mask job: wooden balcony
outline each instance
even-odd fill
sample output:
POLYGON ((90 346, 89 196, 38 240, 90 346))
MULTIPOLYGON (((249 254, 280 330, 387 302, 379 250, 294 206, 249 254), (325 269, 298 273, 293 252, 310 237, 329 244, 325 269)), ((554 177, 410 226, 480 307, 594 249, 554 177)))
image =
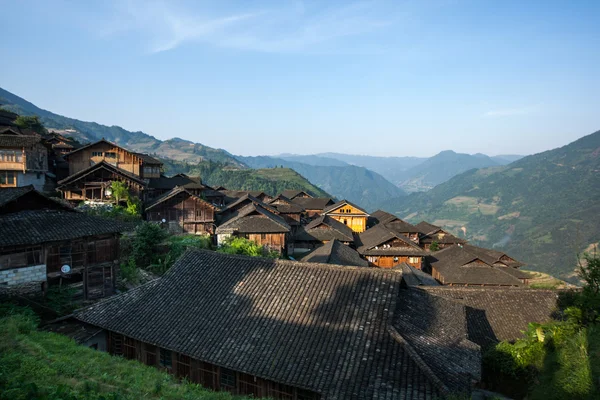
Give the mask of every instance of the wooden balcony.
POLYGON ((21 162, 16 162, 0 161, 0 170, 10 170, 25 171, 26 169, 25 165, 25 161, 21 162))

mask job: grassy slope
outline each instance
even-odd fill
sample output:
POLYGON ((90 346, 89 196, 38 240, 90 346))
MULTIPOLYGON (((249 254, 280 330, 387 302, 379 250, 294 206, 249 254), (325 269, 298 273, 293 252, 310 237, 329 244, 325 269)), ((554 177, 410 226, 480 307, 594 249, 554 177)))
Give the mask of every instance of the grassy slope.
POLYGON ((415 194, 384 203, 381 207, 413 222, 424 220, 445 226, 457 234, 483 246, 491 247, 495 245, 528 264, 528 268, 567 278, 571 276, 576 264, 576 254, 600 241, 600 147, 600 131, 561 148, 526 157, 507 166, 468 171, 425 193, 415 194))
POLYGON ((170 375, 152 367, 77 345, 73 340, 58 334, 29 330, 36 325, 22 316, 0 318, 0 399, 95 399, 163 399, 167 400, 184 399, 233 399, 230 394, 222 392, 211 392, 195 384, 181 383, 170 375))

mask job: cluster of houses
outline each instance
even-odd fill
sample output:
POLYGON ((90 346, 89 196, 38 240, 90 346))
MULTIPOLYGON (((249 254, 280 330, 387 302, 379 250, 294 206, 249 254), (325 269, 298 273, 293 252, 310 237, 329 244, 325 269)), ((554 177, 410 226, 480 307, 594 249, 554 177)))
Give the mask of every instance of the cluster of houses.
POLYGON ((275 196, 261 192, 232 190, 205 185, 200 178, 183 175, 164 176, 161 162, 152 156, 133 152, 105 140, 79 147, 57 133, 45 136, 21 130, 10 123, 10 116, 1 111, 0 125, 0 289, 22 288, 39 291, 53 285, 76 285, 83 300, 104 299, 47 328, 73 334, 81 344, 160 368, 214 390, 278 399, 442 398, 453 393, 469 393, 481 380, 481 350, 501 340, 515 340, 528 323, 549 321, 558 301, 556 291, 527 289, 528 275, 519 270, 521 263, 502 252, 473 246, 442 228, 425 222, 414 225, 382 210, 370 213, 349 201, 315 197, 302 190, 287 190, 275 196), (288 257, 276 260, 195 250, 186 252, 164 276, 121 294, 114 294, 119 258, 119 236, 131 225, 78 212, 73 206, 83 201, 93 204, 114 202, 111 183, 121 181, 144 202, 144 218, 176 233, 211 235, 217 245, 232 237, 244 237, 288 257), (41 193, 54 187, 62 195, 55 199, 41 193))

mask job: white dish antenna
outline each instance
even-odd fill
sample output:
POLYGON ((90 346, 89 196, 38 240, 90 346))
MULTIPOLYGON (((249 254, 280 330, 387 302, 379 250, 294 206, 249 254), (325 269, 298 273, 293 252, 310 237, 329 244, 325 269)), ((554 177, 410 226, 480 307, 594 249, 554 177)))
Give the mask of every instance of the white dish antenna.
POLYGON ((69 265, 66 264, 61 267, 61 272, 66 274, 70 272, 71 268, 69 265))

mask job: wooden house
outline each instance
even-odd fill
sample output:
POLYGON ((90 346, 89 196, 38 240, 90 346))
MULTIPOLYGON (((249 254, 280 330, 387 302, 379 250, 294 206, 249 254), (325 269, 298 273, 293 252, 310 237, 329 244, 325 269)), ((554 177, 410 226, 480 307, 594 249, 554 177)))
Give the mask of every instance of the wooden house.
POLYGON ((298 198, 313 198, 313 196, 306 192, 301 190, 285 190, 279 195, 281 195, 291 200, 298 198))
POLYGON ((41 136, 33 132, 24 133, 18 127, 0 127, 0 188, 7 187, 15 187, 32 185, 39 190, 43 190, 48 170, 48 149, 43 145, 41 136))
POLYGON ((292 203, 299 205, 305 209, 305 214, 308 219, 313 219, 320 216, 323 212, 323 210, 332 205, 336 202, 330 198, 320 198, 300 197, 302 196, 292 199, 292 203))
POLYGON ((377 225, 358 235, 356 242, 357 250, 373 266, 384 268, 392 268, 402 263, 406 263, 418 269, 423 269, 423 257, 428 253, 410 239, 390 228, 388 228, 384 225, 377 225))
POLYGON ((108 352, 160 368, 207 388, 260 398, 307 400, 410 398, 428 400, 443 398, 452 392, 468 393, 481 376, 481 349, 468 339, 465 307, 457 302, 415 290, 400 290, 401 273, 370 268, 320 264, 223 254, 218 252, 191 250, 184 254, 164 277, 74 313, 75 319, 104 330, 108 352), (435 343, 435 351, 431 352, 428 343, 435 343))
POLYGON ((169 177, 162 175, 158 178, 149 179, 144 197, 145 201, 151 201, 156 198, 169 192, 176 187, 180 187, 197 196, 201 197, 215 206, 220 207, 224 205, 224 200, 225 196, 220 192, 203 183, 200 177, 191 177, 184 174, 179 174, 169 177))
POLYGON ((63 193, 63 198, 72 202, 89 201, 104 202, 112 200, 112 192, 111 185, 113 181, 123 182, 128 188, 130 194, 141 198, 144 190, 147 185, 146 181, 135 175, 104 161, 100 162, 69 176, 58 182, 58 190, 63 193))
POLYGON ((468 241, 457 237, 440 227, 423 221, 414 226, 421 232, 421 246, 427 250, 430 250, 432 243, 437 243, 438 250, 448 247, 459 244, 464 244, 468 241))
POLYGON ((367 226, 367 219, 369 215, 364 209, 346 200, 342 200, 324 209, 322 214, 337 220, 350 227, 353 232, 361 233, 365 231, 367 226))
POLYGON ((527 284, 530 276, 518 269, 522 264, 503 253, 468 245, 456 245, 442 249, 428 256, 432 276, 442 284, 453 286, 510 286, 517 287, 527 284))
POLYGON ((421 244, 421 240, 422 234, 419 228, 409 223, 390 213, 378 209, 369 216, 368 223, 370 227, 374 226, 378 224, 385 226, 403 235, 415 243, 419 245, 421 244))
POLYGON ((102 163, 109 164, 129 174, 137 177, 141 179, 159 178, 161 176, 162 162, 148 155, 140 153, 133 152, 103 139, 97 142, 83 146, 65 155, 65 159, 69 162, 69 174, 72 175, 87 170, 92 166, 102 163))
POLYGON ((217 238, 217 242, 220 246, 230 236, 244 237, 270 250, 285 253, 287 249, 287 242, 291 228, 282 217, 268 210, 256 203, 252 202, 238 210, 229 213, 226 219, 222 220, 216 229, 217 238))
POLYGON ((247 196, 251 196, 258 199, 263 202, 267 203, 273 199, 273 197, 267 194, 262 191, 254 191, 232 190, 226 190, 219 190, 224 196, 224 203, 229 204, 235 202, 241 198, 247 196))
POLYGON ((166 223, 170 232, 177 233, 206 234, 213 234, 215 230, 215 214, 218 209, 215 205, 207 201, 183 187, 175 187, 175 188, 153 200, 146 208, 146 221, 166 223))
POLYGON ((251 204, 257 205, 266 210, 274 214, 280 214, 275 207, 266 203, 255 197, 250 194, 246 194, 241 197, 221 208, 221 209, 218 213, 218 219, 217 217, 219 223, 227 219, 233 214, 237 213, 243 208, 251 204))
POLYGON ((292 253, 305 253, 322 246, 322 245, 331 241, 336 240, 346 245, 354 245, 354 236, 352 230, 346 225, 328 216, 321 216, 310 222, 308 225, 300 227, 293 236, 293 243, 290 247, 292 253))
POLYGON ((28 186, 28 188, 0 189, 0 284, 10 289, 29 291, 42 291, 49 285, 73 285, 79 289, 79 295, 85 299, 93 299, 113 294, 115 287, 115 274, 119 258, 119 237, 121 232, 129 227, 117 221, 92 216, 75 211, 70 207, 48 198, 28 186))
POLYGON ((293 203, 291 200, 280 194, 270 201, 268 204, 274 207, 277 211, 292 228, 294 231, 301 223, 301 215, 305 212, 304 208, 298 205, 293 203))

